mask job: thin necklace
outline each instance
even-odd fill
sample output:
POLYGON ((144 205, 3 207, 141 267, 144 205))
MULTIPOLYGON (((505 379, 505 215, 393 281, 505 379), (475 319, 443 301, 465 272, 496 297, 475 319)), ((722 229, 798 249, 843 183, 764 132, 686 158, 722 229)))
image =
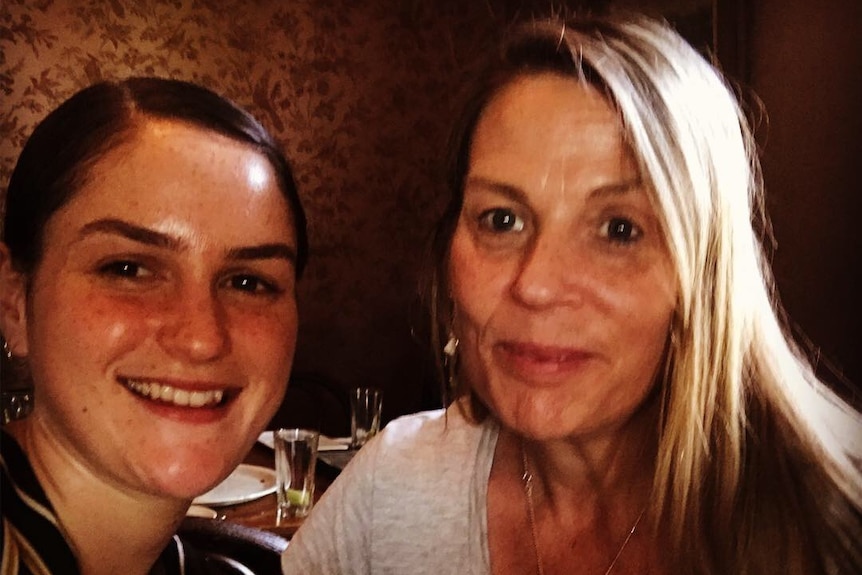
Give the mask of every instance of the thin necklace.
MULTIPOLYGON (((521 441, 520 448, 522 459, 523 472, 522 479, 526 496, 528 511, 528 515, 536 564, 536 569, 537 575, 544 575, 544 570, 538 545, 538 541, 533 498, 533 477, 529 470, 526 454, 523 443, 521 441)), ((647 508, 644 508, 638 516, 610 564, 603 575, 609 575, 635 532, 647 508)))

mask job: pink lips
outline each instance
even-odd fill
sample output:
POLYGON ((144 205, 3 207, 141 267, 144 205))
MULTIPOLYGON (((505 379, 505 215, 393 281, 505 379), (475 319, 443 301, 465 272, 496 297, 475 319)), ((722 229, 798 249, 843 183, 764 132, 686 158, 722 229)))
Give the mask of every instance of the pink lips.
POLYGON ((568 375, 583 368, 587 362, 593 358, 594 354, 582 349, 565 347, 549 346, 522 342, 505 341, 497 343, 494 347, 494 354, 505 366, 523 379, 539 383, 547 379, 555 380, 559 377, 568 375))

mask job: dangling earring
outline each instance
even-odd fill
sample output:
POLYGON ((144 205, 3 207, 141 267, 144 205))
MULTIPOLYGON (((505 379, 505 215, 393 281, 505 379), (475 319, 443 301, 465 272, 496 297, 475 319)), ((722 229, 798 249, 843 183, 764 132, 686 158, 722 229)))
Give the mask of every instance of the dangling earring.
POLYGON ((450 331, 448 340, 443 349, 444 361, 447 373, 447 380, 448 392, 453 393, 455 386, 455 372, 456 356, 459 343, 459 339, 450 331))
POLYGON ((460 343, 458 338, 454 336, 454 334, 450 333, 448 341, 444 347, 443 352, 448 358, 454 358, 459 344, 460 343))
POLYGON ((13 357, 13 355, 9 346, 6 340, 4 338, 3 343, 3 350, 7 358, 11 360, 13 357))

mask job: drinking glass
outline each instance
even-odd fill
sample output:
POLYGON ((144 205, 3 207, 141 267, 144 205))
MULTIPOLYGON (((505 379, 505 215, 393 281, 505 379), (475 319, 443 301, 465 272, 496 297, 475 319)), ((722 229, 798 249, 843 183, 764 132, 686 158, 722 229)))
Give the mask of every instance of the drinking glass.
POLYGON ((382 408, 383 391, 373 387, 356 387, 351 392, 350 398, 351 414, 351 445, 355 450, 361 447, 379 431, 382 408))
POLYGON ((315 473, 319 435, 319 431, 294 428, 292 429, 278 429, 273 433, 274 438, 278 513, 277 522, 293 517, 306 517, 313 507, 315 484, 315 473))

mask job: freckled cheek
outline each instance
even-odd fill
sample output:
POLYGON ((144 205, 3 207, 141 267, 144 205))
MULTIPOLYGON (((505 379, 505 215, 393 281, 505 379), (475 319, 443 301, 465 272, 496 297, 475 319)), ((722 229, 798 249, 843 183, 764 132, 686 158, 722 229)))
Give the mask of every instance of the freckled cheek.
POLYGON ((112 298, 103 298, 96 295, 90 296, 71 302, 52 313, 46 314, 46 327, 60 331, 69 343, 81 348, 94 346, 108 353, 116 352, 118 348, 127 347, 145 337, 153 318, 149 307, 133 304, 112 298))
MULTIPOLYGON (((71 295, 58 293, 48 294, 42 293, 44 297, 34 300, 32 322, 32 353, 31 362, 34 380, 40 385, 52 390, 48 394, 57 399, 55 405, 67 403, 69 394, 80 394, 83 388, 102 389, 101 377, 110 369, 116 359, 136 349, 145 338, 143 326, 145 322, 144 314, 136 314, 135 307, 130 308, 98 297, 65 297, 71 295), (69 381, 75 381, 75 386, 69 386, 69 381)), ((99 391, 88 398, 88 402, 100 402, 101 395, 99 391)), ((81 402, 80 397, 73 404, 78 406, 81 402)))
POLYGON ((294 354, 298 330, 298 321, 295 307, 278 312, 272 311, 260 314, 234 314, 230 319, 230 335, 234 349, 245 357, 262 372, 271 373, 277 377, 287 377, 294 354))

